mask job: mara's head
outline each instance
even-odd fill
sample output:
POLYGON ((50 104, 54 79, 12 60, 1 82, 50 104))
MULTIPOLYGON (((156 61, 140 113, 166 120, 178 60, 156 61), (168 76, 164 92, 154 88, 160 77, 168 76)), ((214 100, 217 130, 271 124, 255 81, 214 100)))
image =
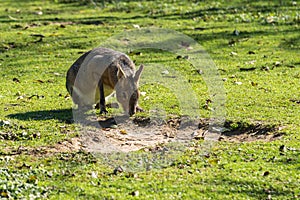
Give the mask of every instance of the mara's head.
POLYGON ((129 76, 125 76, 124 74, 119 78, 118 83, 115 89, 116 89, 116 96, 118 101, 122 106, 125 112, 131 116, 136 113, 136 111, 140 94, 138 89, 138 85, 141 74, 143 70, 143 65, 141 65, 137 71, 133 74, 129 76))

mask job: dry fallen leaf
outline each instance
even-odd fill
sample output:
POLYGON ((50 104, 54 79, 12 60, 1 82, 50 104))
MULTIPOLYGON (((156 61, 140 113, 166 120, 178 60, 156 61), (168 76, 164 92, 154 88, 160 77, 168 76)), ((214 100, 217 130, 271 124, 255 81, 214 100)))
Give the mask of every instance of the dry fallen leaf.
POLYGON ((34 14, 39 15, 43 15, 43 12, 42 11, 38 11, 34 14))
POLYGON ((16 21, 20 20, 19 19, 11 16, 9 15, 8 14, 9 19, 16 21))
POLYGON ((91 172, 91 177, 95 179, 99 178, 98 177, 98 173, 94 171, 91 172))
POLYGON ((295 99, 290 99, 291 102, 298 104, 300 104, 300 100, 298 99, 299 100, 295 99))
POLYGON ((234 56, 239 55, 235 52, 231 52, 230 55, 232 56, 234 56))
POLYGON ((260 68, 262 69, 260 70, 266 71, 270 71, 270 68, 268 66, 264 66, 260 68))
POLYGON ((281 62, 277 61, 274 63, 274 66, 278 67, 281 66, 281 62))
POLYGON ((252 87, 253 86, 257 86, 259 84, 252 81, 251 82, 252 87))
POLYGON ((140 29, 140 26, 136 24, 134 24, 133 27, 137 29, 140 29))
POLYGON ((265 171, 263 174, 263 176, 267 176, 271 173, 269 171, 265 171))
POLYGON ((19 79, 15 78, 13 78, 13 81, 17 83, 20 83, 19 79))
POLYGON ((280 153, 281 152, 284 152, 286 149, 285 145, 281 145, 279 148, 280 153))
POLYGON ((209 131, 207 130, 199 129, 201 130, 195 131, 192 133, 192 138, 196 140, 201 140, 205 138, 205 134, 209 131))
POLYGON ((130 193, 130 195, 135 196, 139 196, 139 191, 134 191, 130 193))
POLYGON ((169 71, 167 70, 163 70, 165 71, 160 72, 165 75, 169 74, 169 71))
POLYGON ((34 80, 39 83, 44 83, 44 81, 40 80, 34 80))
POLYGON ((239 32, 236 28, 233 32, 233 35, 238 36, 239 34, 239 32))
POLYGON ((40 37, 42 38, 46 37, 42 34, 30 34, 30 36, 36 37, 40 37))
POLYGON ((124 171, 122 167, 120 166, 119 166, 115 168, 113 172, 114 176, 115 175, 122 173, 124 171))
POLYGON ((252 71, 256 69, 255 67, 251 67, 247 68, 240 68, 240 71, 252 71))
POLYGON ((245 63, 246 64, 254 65, 256 62, 256 60, 252 60, 245 63))

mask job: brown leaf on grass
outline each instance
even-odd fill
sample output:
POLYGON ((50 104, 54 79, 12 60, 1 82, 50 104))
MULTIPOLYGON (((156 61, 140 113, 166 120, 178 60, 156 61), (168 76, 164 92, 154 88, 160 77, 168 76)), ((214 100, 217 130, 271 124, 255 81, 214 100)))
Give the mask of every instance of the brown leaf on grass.
POLYGON ((37 133, 33 133, 32 137, 33 135, 33 138, 40 138, 41 135, 40 132, 35 132, 37 133))
POLYGON ((265 171, 263 174, 263 176, 267 176, 271 173, 269 171, 265 171))
POLYGON ((15 21, 21 20, 20 19, 13 17, 9 15, 8 14, 8 18, 15 21))
POLYGON ((125 129, 121 129, 120 132, 122 134, 127 134, 127 131, 125 129))
POLYGON ((42 84, 46 82, 49 83, 53 83, 54 81, 50 79, 46 81, 45 81, 38 79, 39 80, 34 80, 34 82, 41 83, 42 84))
POLYGON ((232 34, 236 36, 237 36, 241 33, 236 29, 235 29, 232 34))
POLYGON ((261 69, 263 71, 270 71, 270 67, 266 66, 262 66, 261 69))
POLYGON ((253 60, 245 62, 245 64, 254 65, 256 62, 256 60, 253 60))
POLYGON ((132 196, 139 196, 139 191, 134 191, 129 194, 132 196))
POLYGON ((177 130, 175 128, 169 127, 164 127, 164 129, 163 127, 161 131, 162 135, 163 135, 168 138, 175 138, 177 134, 177 130))
POLYGON ((44 35, 40 34, 32 34, 29 36, 38 37, 42 37, 40 38, 46 37, 44 35))
POLYGON ((235 52, 231 52, 230 55, 232 56, 234 56, 239 55, 235 52))
POLYGON ((32 166, 25 163, 21 164, 23 165, 16 166, 17 169, 30 169, 32 166))
POLYGON ((175 58, 178 59, 184 59, 188 60, 189 58, 189 56, 185 55, 186 56, 179 55, 175 58))
POLYGON ((70 95, 68 94, 67 94, 63 97, 67 100, 68 99, 70 99, 70 95))
POLYGON ((256 69, 256 67, 251 67, 247 68, 240 68, 240 71, 252 71, 256 69))
POLYGON ((205 136, 208 132, 208 130, 200 129, 198 130, 193 132, 192 135, 193 139, 197 140, 201 140, 205 139, 205 136))
POLYGON ((140 25, 136 24, 133 24, 133 27, 137 29, 140 29, 141 28, 140 25))
POLYGON ((20 83, 20 80, 17 78, 13 78, 13 82, 18 83, 20 83))
POLYGON ((205 105, 202 107, 207 110, 211 110, 210 103, 211 105, 212 101, 211 99, 206 99, 205 105))
POLYGON ((197 30, 202 31, 208 29, 204 27, 195 27, 194 30, 197 30))
POLYGON ((113 172, 113 175, 116 175, 121 173, 124 172, 123 168, 120 166, 119 166, 115 168, 113 172))
POLYGON ((142 52, 136 52, 135 55, 142 55, 142 52))
POLYGON ((285 145, 281 145, 279 148, 280 153, 281 152, 284 152, 286 150, 285 145))
POLYGON ((44 83, 44 81, 40 80, 34 80, 39 83, 44 83))
POLYGON ((274 61, 274 66, 277 67, 281 66, 283 64, 281 62, 277 61, 275 63, 274 61))
POLYGON ((298 99, 299 100, 295 99, 290 99, 291 102, 298 104, 300 104, 300 100, 298 99))
POLYGON ((236 85, 242 85, 242 82, 236 81, 233 83, 236 85))
POLYGON ((25 95, 21 95, 17 97, 17 100, 21 100, 24 99, 25 95))
POLYGON ((29 100, 35 97, 38 99, 42 99, 46 97, 42 95, 38 95, 36 94, 34 95, 30 95, 32 96, 28 97, 29 100))
POLYGON ((251 81, 251 85, 253 86, 257 86, 258 84, 258 83, 251 81))
POLYGON ((129 54, 131 56, 135 55, 139 56, 143 55, 143 53, 139 51, 130 51, 129 54))

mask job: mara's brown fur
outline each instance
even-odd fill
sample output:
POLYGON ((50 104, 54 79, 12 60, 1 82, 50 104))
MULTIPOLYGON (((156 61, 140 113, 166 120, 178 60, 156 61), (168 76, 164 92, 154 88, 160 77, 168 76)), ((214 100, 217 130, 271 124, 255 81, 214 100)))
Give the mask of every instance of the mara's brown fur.
POLYGON ((105 48, 96 48, 85 53, 76 60, 67 72, 66 85, 68 91, 72 97, 73 102, 80 107, 91 106, 94 104, 99 103, 100 107, 100 113, 106 113, 105 101, 105 97, 109 95, 114 91, 116 91, 117 100, 120 102, 125 112, 132 116, 139 108, 137 104, 139 96, 138 85, 139 79, 143 68, 142 64, 136 72, 135 70, 135 65, 127 55, 120 52, 105 48))

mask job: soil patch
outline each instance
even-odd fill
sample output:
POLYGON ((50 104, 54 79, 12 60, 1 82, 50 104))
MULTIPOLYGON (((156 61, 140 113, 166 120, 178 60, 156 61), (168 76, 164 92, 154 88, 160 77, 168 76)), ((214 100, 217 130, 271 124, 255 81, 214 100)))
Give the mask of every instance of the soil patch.
MULTIPOLYGON (((83 145, 87 151, 104 153, 117 152, 129 152, 147 148, 151 148, 174 142, 187 143, 194 139, 204 139, 204 132, 201 132, 196 121, 187 121, 186 119, 176 118, 165 121, 147 118, 135 118, 132 120, 126 120, 120 123, 118 123, 116 127, 110 128, 106 118, 105 123, 106 127, 97 129, 86 127, 82 131, 82 139, 83 145)), ((110 120, 112 125, 117 124, 112 120, 110 120)), ((104 124, 102 120, 99 124, 104 124)))
POLYGON ((43 146, 35 148, 20 146, 16 149, 11 149, 13 148, 8 147, 4 149, 4 152, 8 152, 6 153, 2 153, 2 155, 13 156, 23 154, 31 155, 44 156, 52 155, 58 153, 72 152, 76 152, 80 150, 83 150, 82 145, 81 138, 77 137, 75 137, 70 139, 63 141, 51 146, 43 146))
POLYGON ((166 121, 161 121, 153 119, 137 117, 138 118, 124 120, 123 122, 117 124, 113 118, 107 118, 97 119, 82 128, 81 133, 81 137, 75 137, 58 143, 52 146, 44 146, 36 148, 29 148, 21 146, 16 150, 6 149, 9 155, 15 155, 23 153, 34 155, 50 155, 65 152, 74 152, 82 150, 90 152, 108 153, 115 152, 128 152, 137 151, 143 149, 151 151, 159 149, 165 145, 173 142, 176 143, 187 144, 194 140, 203 140, 208 137, 218 141, 241 142, 247 142, 262 141, 267 142, 279 139, 285 134, 281 130, 285 127, 266 125, 260 122, 252 123, 226 121, 222 133, 211 133, 208 119, 191 120, 184 118, 173 118, 166 121))
MULTIPOLYGON (((212 132, 209 123, 209 119, 191 120, 184 118, 172 118, 167 121, 163 121, 147 118, 135 118, 132 120, 127 120, 121 123, 118 123, 116 128, 112 128, 90 129, 86 128, 83 132, 82 139, 82 143, 85 149, 92 152, 108 153, 117 151, 124 152, 136 151, 142 149, 152 149, 158 146, 162 146, 169 143, 178 142, 185 144, 189 143, 194 140, 204 140, 208 138, 218 141, 243 142, 264 141, 268 142, 278 139, 284 134, 280 132, 280 127, 265 125, 263 123, 259 122, 251 124, 242 122, 236 122, 226 121, 224 128, 221 133, 212 132)), ((112 120, 111 124, 116 124, 112 120)), ((104 122, 108 122, 106 118, 104 122)))

